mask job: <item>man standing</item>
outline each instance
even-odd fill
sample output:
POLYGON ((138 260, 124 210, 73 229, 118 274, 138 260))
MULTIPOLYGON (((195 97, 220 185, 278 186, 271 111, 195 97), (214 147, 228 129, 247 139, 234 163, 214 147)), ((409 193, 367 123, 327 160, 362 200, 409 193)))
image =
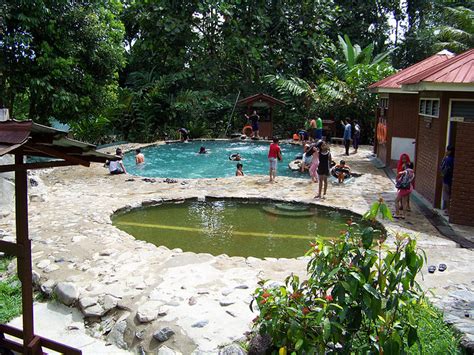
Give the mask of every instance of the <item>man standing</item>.
POLYGON ((246 113, 245 116, 251 123, 253 133, 253 137, 255 138, 259 138, 259 118, 260 118, 255 109, 250 117, 246 113))
POLYGON ((315 141, 316 139, 316 120, 313 118, 309 120, 309 125, 310 141, 315 141))
POLYGON ((319 116, 316 121, 316 141, 321 140, 323 135, 323 123, 321 118, 319 116))
POLYGON ((344 128, 344 133, 343 138, 345 149, 345 155, 349 156, 349 151, 351 136, 351 127, 350 120, 349 118, 345 118, 347 119, 341 121, 341 123, 344 128))
POLYGON ((454 163, 454 146, 449 145, 446 150, 446 154, 442 161, 441 166, 441 173, 443 177, 443 189, 442 194, 443 206, 446 216, 449 212, 449 208, 450 202, 452 181, 453 177, 454 163))

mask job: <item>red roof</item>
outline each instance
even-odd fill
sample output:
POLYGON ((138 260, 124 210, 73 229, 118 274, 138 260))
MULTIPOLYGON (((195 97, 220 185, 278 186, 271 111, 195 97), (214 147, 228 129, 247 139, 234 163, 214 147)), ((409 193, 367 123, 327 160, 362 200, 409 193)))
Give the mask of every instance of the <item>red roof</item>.
POLYGON ((447 51, 442 51, 438 53, 402 70, 383 79, 369 86, 369 89, 383 88, 388 89, 401 89, 401 82, 421 73, 426 71, 428 69, 435 67, 441 63, 444 63, 455 55, 447 51))
POLYGON ((472 49, 440 63, 417 74, 405 79, 399 82, 401 85, 416 84, 422 82, 458 84, 467 84, 474 83, 474 49, 472 49))

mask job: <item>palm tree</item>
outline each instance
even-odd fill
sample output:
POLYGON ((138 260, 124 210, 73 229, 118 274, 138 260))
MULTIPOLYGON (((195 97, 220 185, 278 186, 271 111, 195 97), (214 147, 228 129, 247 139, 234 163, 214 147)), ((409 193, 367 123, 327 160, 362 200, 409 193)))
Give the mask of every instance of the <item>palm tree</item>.
POLYGON ((460 53, 474 47, 474 11, 465 7, 460 6, 458 7, 444 7, 441 19, 443 23, 442 25, 435 28, 435 50, 438 51, 443 49, 447 49, 456 53, 460 53))

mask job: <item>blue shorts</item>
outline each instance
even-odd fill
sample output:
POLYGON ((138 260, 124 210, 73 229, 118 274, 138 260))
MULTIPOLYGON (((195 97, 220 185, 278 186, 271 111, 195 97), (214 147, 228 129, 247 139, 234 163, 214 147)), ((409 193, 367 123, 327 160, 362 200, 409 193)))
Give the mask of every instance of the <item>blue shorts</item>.
POLYGON ((322 139, 323 134, 323 130, 321 129, 316 129, 316 137, 314 138, 318 139, 322 139))
POLYGON ((259 126, 258 123, 252 123, 252 129, 253 131, 257 131, 259 130, 259 126))

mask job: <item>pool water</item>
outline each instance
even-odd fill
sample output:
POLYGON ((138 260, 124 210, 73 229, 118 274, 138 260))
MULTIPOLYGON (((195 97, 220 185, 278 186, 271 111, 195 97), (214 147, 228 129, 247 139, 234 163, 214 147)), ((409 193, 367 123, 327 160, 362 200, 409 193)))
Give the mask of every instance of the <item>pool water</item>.
POLYGON ((132 211, 113 217, 113 224, 137 238, 154 244, 158 246, 163 245, 171 249, 176 248, 199 253, 226 254, 230 256, 279 257, 296 257, 304 255, 316 238, 339 238, 342 230, 348 227, 344 224, 349 218, 364 225, 359 217, 347 211, 342 211, 314 205, 288 204, 275 202, 247 202, 232 200, 188 201, 180 203, 165 203, 161 205, 132 211))
MULTIPOLYGON (((127 152, 123 160, 128 173, 146 177, 189 178, 212 178, 234 176, 238 162, 229 160, 231 154, 239 153, 242 158, 243 170, 246 175, 267 175, 269 167, 268 158, 269 142, 243 141, 195 141, 187 143, 175 143, 149 147, 141 149, 145 159, 145 164, 137 166, 135 162, 135 152, 127 152), (209 153, 205 154, 197 154, 201 146, 205 146, 209 153)), ((302 155, 302 147, 288 144, 281 144, 283 161, 278 164, 276 175, 308 178, 308 174, 301 174, 297 172, 292 172, 288 167, 288 163, 295 159, 296 154, 302 155)))

